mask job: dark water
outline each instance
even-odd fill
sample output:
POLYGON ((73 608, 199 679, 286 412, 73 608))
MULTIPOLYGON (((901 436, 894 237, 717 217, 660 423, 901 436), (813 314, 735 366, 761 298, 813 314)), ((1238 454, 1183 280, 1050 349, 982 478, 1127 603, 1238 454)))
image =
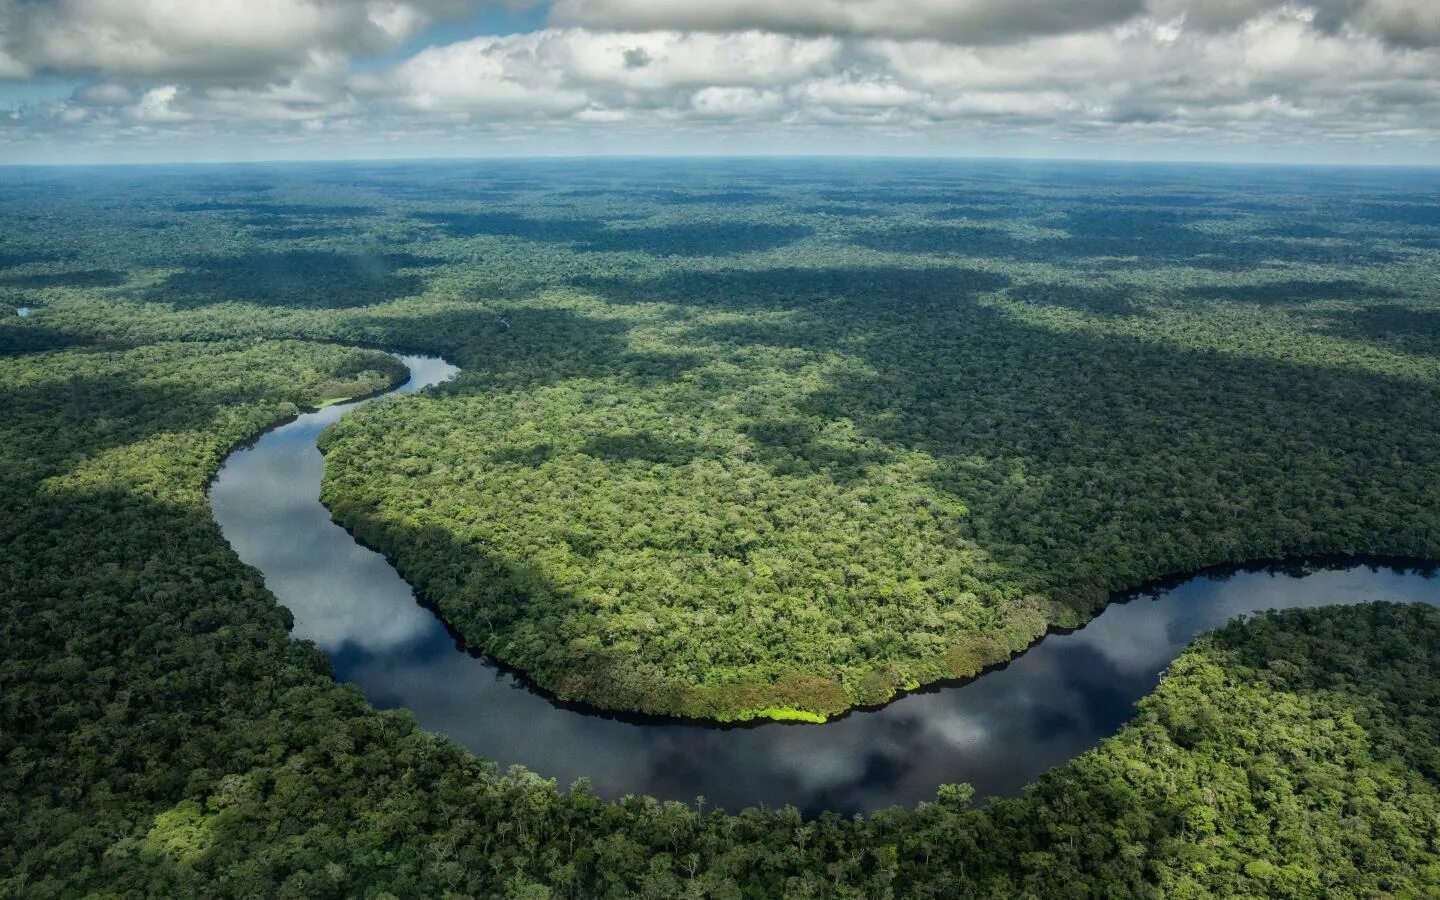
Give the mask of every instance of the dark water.
MULTIPOLYGON (((1307 573, 1253 571, 1224 576, 1199 576, 1155 595, 1111 606, 1079 632, 1050 636, 1007 666, 965 685, 908 696, 878 711, 856 713, 825 725, 777 724, 727 729, 669 722, 641 723, 562 709, 489 664, 457 650, 450 635, 381 556, 356 544, 317 501, 323 464, 314 439, 327 426, 357 404, 343 404, 303 416, 230 456, 210 492, 215 517, 242 559, 263 571, 269 587, 295 615, 295 636, 312 640, 331 656, 339 679, 357 684, 376 707, 412 709, 423 727, 445 735, 503 766, 518 763, 565 785, 584 775, 608 798, 633 793, 687 801, 703 795, 710 806, 794 805, 804 810, 868 811, 932 798, 942 782, 971 782, 980 796, 1013 794, 1043 771, 1088 750, 1131 717, 1134 702, 1155 688, 1161 671, 1195 635, 1253 610, 1386 600, 1440 603, 1440 580, 1412 572, 1356 565, 1307 573)), ((458 370, 437 359, 402 357, 415 377, 398 392, 406 394, 451 377, 458 370)))

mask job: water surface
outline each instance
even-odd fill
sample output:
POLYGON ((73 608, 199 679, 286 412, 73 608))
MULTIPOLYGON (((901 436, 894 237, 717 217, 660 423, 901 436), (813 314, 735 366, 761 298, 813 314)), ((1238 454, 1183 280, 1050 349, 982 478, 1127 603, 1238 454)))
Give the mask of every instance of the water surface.
MULTIPOLYGON (((970 782, 979 796, 1014 795, 1038 774, 1095 746, 1133 715, 1133 703, 1154 689, 1161 671, 1196 635, 1251 611, 1384 600, 1440 603, 1440 581, 1423 573, 1356 564, 1316 571, 1290 569, 1198 576, 1172 588, 1110 606, 1080 631, 1049 636, 1010 664, 966 684, 909 695, 880 710, 858 712, 824 725, 770 724, 741 728, 615 718, 559 706, 493 665, 457 649, 452 637, 381 555, 357 545, 318 501, 323 462, 314 440, 325 427, 359 404, 350 402, 303 415, 228 458, 210 493, 214 516, 243 560, 263 571, 268 586, 295 615, 294 635, 313 641, 331 657, 338 679, 356 684, 377 708, 410 708, 423 728, 441 733, 503 766, 517 763, 566 785, 585 775, 606 798, 634 793, 737 809, 754 804, 857 812, 931 799, 942 782, 970 782)), ((459 371, 439 359, 401 356, 414 377, 396 393, 407 394, 447 379, 459 371)))

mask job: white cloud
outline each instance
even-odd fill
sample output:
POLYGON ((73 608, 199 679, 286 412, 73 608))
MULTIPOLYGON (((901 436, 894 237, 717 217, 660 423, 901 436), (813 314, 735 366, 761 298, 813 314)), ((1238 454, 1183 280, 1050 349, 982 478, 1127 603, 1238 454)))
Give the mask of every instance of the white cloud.
POLYGON ((1434 0, 1149 0, 1151 14, 1157 18, 1182 19, 1187 26, 1199 29, 1224 30, 1240 28, 1255 19, 1275 12, 1286 12, 1301 17, 1326 31, 1337 32, 1347 29, 1376 36, 1390 44, 1415 47, 1440 45, 1440 9, 1434 0))
POLYGON ((1346 4, 1356 7, 1349 19, 1356 27, 1370 31, 1395 44, 1418 47, 1440 45, 1440 9, 1434 0, 1365 0, 1357 4, 1346 4))
POLYGON ((827 69, 834 63, 842 47, 839 40, 827 37, 807 39, 753 31, 718 34, 667 31, 632 33, 593 32, 579 28, 548 32, 546 62, 575 83, 600 87, 648 91, 742 85, 761 86, 783 85, 827 69))
POLYGON ((630 30, 671 29, 729 32, 753 28, 786 33, 873 36, 904 38, 941 38, 969 44, 1014 40, 1038 34, 1060 33, 1095 28, 1123 21, 1143 10, 1143 0, 898 0, 656 0, 557 0, 552 8, 552 20, 559 24, 630 30))
POLYGON ((574 117, 578 122, 606 124, 613 124, 628 121, 632 116, 627 110, 592 107, 577 112, 574 117))
POLYGON ((755 32, 722 35, 678 32, 598 33, 582 29, 565 29, 499 37, 484 37, 425 50, 391 70, 355 80, 358 89, 412 110, 454 114, 536 117, 575 114, 595 122, 597 109, 611 111, 603 117, 614 121, 617 108, 689 109, 707 117, 773 109, 781 100, 775 90, 834 69, 842 44, 834 38, 807 39, 755 32))
POLYGON ((265 77, 342 64, 349 56, 390 48, 417 33, 438 14, 452 10, 451 0, 171 0, 54 0, 39 2, 0 2, 1 76, 14 69, 143 78, 182 78, 206 80, 265 77))
POLYGON ((450 9, 447 0, 253 0, 214 0, 185 18, 174 14, 180 0, 66 0, 24 5, 0 0, 0 22, 17 22, 44 38, 17 55, 14 29, 1 40, 15 67, 98 73, 67 100, 25 105, 5 127, 10 146, 28 129, 36 143, 58 135, 114 137, 142 122, 152 134, 250 134, 258 140, 301 140, 311 134, 365 136, 384 142, 463 140, 468 134, 520 141, 537 152, 587 150, 598 138, 628 140, 634 149, 664 151, 673 135, 733 147, 736 140, 820 149, 945 147, 954 136, 973 142, 1107 142, 1131 152, 1150 143, 1196 147, 1225 142, 1318 145, 1366 140, 1440 147, 1440 53, 1419 0, 1152 0, 1140 14, 1121 16, 1117 5, 1086 3, 1069 8, 1075 28, 1039 24, 1031 35, 979 23, 996 9, 1030 9, 1030 0, 1002 4, 929 0, 798 0, 794 3, 686 4, 621 0, 559 4, 556 18, 591 16, 597 24, 473 38, 428 47, 383 68, 352 69, 346 58, 362 49, 390 46, 450 9), (652 20, 691 27, 630 30, 652 20))
POLYGON ((566 87, 564 75, 552 62, 554 35, 542 32, 505 38, 483 37, 441 47, 428 48, 383 75, 359 79, 357 84, 365 91, 420 112, 527 117, 574 114, 590 104, 585 93, 566 87))
POLYGON ((9 80, 21 80, 32 74, 32 69, 27 65, 8 53, 3 46, 3 34, 0 34, 0 81, 9 80))
POLYGON ((1262 14, 1271 12, 1284 4, 1287 0, 1149 0, 1149 14, 1160 20, 1178 20, 1188 27, 1201 30, 1231 30, 1262 14))
POLYGON ((88 106, 113 107, 126 105, 133 101, 134 95, 130 88, 124 85, 107 82, 102 82, 81 87, 75 91, 72 98, 76 103, 88 106))
POLYGON ((847 77, 833 77, 816 80, 805 84, 798 93, 798 98, 806 102, 833 108, 888 108, 912 106, 924 101, 925 94, 898 84, 885 73, 867 78, 853 73, 847 77))
POLYGON ((175 85, 166 85, 148 90, 129 111, 131 117, 144 123, 170 123, 188 121, 192 116, 174 107, 175 101, 181 90, 175 85))
POLYGON ((722 32, 757 29, 782 33, 935 40, 965 45, 1016 42, 1039 36, 1083 33, 1142 18, 1182 22, 1196 30, 1233 30, 1260 16, 1283 10, 1305 13, 1327 31, 1347 27, 1373 34, 1400 46, 1432 46, 1440 42, 1440 13, 1435 0, 784 0, 555 0, 550 17, 556 24, 627 30, 696 30, 722 32))
POLYGON ((1387 48, 1379 38, 1354 32, 1325 34, 1295 11, 1266 14, 1233 31, 1184 31, 1176 35, 1155 23, 1131 25, 1102 32, 1042 38, 1021 45, 967 47, 931 42, 876 41, 866 46, 898 83, 928 94, 935 114, 1049 116, 1059 124, 1093 125, 1095 120, 1142 122, 1207 119, 1219 123, 1230 117, 1248 123, 1267 121, 1267 111, 1282 135, 1299 119, 1314 119, 1316 135, 1367 108, 1372 116, 1383 109, 1413 117, 1432 129, 1440 125, 1440 54, 1387 48))
POLYGON ((696 92, 691 99, 691 106, 698 115, 709 118, 735 118, 764 116, 776 113, 784 108, 785 100, 778 92, 747 87, 706 87, 696 92))

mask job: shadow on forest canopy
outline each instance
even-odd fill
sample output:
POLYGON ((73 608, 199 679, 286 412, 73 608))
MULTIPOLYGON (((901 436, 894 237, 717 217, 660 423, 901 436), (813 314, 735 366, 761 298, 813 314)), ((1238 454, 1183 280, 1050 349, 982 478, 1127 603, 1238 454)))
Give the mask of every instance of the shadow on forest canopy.
POLYGON ((616 228, 599 219, 538 219, 507 212, 435 212, 415 214, 414 218, 434 225, 451 237, 497 236, 518 238, 531 241, 572 244, 579 250, 614 252, 641 252, 656 256, 726 256, 774 249, 797 241, 813 233, 809 227, 797 225, 713 222, 683 223, 661 226, 616 228))
MULTIPOLYGON (((789 414, 754 419, 744 430, 776 471, 824 469, 842 478, 885 456, 824 459, 823 423, 846 420, 890 450, 919 450, 934 458, 939 469, 928 480, 970 506, 966 535, 1016 572, 1032 572, 1035 588, 1084 606, 1103 601, 1109 590, 1144 582, 1179 566, 1187 569, 1269 555, 1366 551, 1423 555, 1424 547, 1404 545, 1400 533, 1416 534, 1414 516, 1427 516, 1440 534, 1440 504, 1417 499, 1416 484, 1440 484, 1440 462, 1427 448, 1428 435, 1440 430, 1440 391, 1410 381, 1333 366, 1221 354, 1167 340, 1051 330, 975 300, 1010 283, 1006 277, 967 268, 848 268, 682 273, 649 280, 592 279, 583 286, 612 303, 664 302, 706 311, 747 311, 755 321, 697 321, 687 327, 692 337, 743 346, 786 346, 842 355, 820 389, 796 398, 789 414), (1053 545, 1070 549, 1040 558, 1028 548, 1053 545), (1160 521, 1173 547, 1155 539, 1160 521), (1365 449, 1393 448, 1382 460, 1365 449), (762 311, 781 321, 758 320, 762 311)), ((1097 317, 1134 314, 1136 302, 1118 287, 1054 285, 1012 287, 1022 301, 1058 302, 1097 317)), ((1390 306, 1358 314, 1348 327, 1385 335, 1398 326, 1433 334, 1440 314, 1390 306)))
POLYGON ((127 276, 122 272, 104 269, 5 276, 0 277, 0 284, 9 287, 25 289, 42 289, 62 287, 89 288, 116 287, 127 282, 127 276))
POLYGON ((1317 301, 1389 299, 1399 296, 1394 290, 1348 279, 1323 280, 1294 279, 1246 285, 1231 285, 1221 286, 1201 285, 1184 289, 1183 296, 1189 298, 1269 305, 1302 305, 1317 301))
POLYGON ((273 306, 328 308, 349 308, 376 304, 423 293, 427 281, 420 275, 406 270, 442 265, 443 260, 406 253, 372 253, 307 250, 256 251, 237 256, 204 256, 185 261, 185 269, 169 276, 157 286, 142 291, 142 299, 170 304, 184 309, 234 301, 273 306))
POLYGON ((1190 227, 1202 214, 1194 212, 1092 208, 1069 211, 1061 226, 1069 233, 1067 237, 1022 238, 1002 229, 958 225, 904 226, 855 234, 854 243, 874 250, 913 254, 953 254, 1041 263, 1109 258, 1125 258, 1127 267, 1183 266, 1234 272, 1274 263, 1375 264, 1393 261, 1396 254, 1361 242, 1306 243, 1276 238, 1258 238, 1249 233, 1216 233, 1190 227))
POLYGON ((206 212, 211 211, 244 212, 290 216, 338 217, 352 217, 373 216, 379 212, 372 207, 353 205, 325 205, 294 203, 280 203, 261 201, 210 201, 177 203, 170 208, 177 212, 206 212))
POLYGON ((1395 303, 1379 304, 1329 316, 1324 331, 1340 337, 1390 345, 1414 352, 1434 353, 1440 346, 1440 309, 1419 309, 1395 303))
MULTIPOLYGON (((564 309, 518 306, 492 310, 452 310, 417 316, 380 314, 352 320, 349 333, 358 341, 402 348, 413 347, 440 354, 465 370, 459 379, 431 389, 443 392, 464 392, 465 385, 479 379, 484 382, 483 390, 550 384, 573 378, 605 378, 621 373, 624 361, 633 358, 648 368, 658 364, 653 354, 632 354, 625 339, 629 326, 623 322, 589 317, 564 309)), ((684 365, 682 359, 671 361, 670 366, 684 365)))

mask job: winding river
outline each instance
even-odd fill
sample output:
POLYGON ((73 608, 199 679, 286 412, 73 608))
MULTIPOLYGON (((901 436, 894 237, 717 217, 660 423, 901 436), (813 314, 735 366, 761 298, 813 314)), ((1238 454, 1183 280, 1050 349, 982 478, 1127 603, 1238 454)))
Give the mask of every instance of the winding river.
MULTIPOLYGON (((1132 717, 1134 702, 1155 688, 1162 670, 1195 635, 1255 610, 1389 600, 1440 603, 1440 580, 1424 572, 1358 564, 1197 576, 1168 589, 1112 605, 1077 632, 1051 635, 1008 664, 966 684, 913 693, 877 711, 860 711, 824 725, 768 724, 731 728, 607 716, 560 706, 489 662, 458 650, 453 638, 382 556, 357 544, 318 501, 323 464, 316 436, 362 400, 307 413, 230 455, 211 488, 210 500, 216 518, 241 559, 261 570, 270 589, 295 615, 294 636, 312 641, 330 656, 337 679, 357 685, 377 708, 410 708, 423 728, 443 734, 500 765, 521 764, 564 785, 586 775, 601 795, 643 794, 734 809, 756 804, 860 812, 931 799, 942 782, 971 782, 978 796, 1013 795, 1043 771, 1090 749, 1132 717)), ((393 394, 411 393, 453 377, 459 370, 437 358, 401 356, 413 377, 393 394)))

